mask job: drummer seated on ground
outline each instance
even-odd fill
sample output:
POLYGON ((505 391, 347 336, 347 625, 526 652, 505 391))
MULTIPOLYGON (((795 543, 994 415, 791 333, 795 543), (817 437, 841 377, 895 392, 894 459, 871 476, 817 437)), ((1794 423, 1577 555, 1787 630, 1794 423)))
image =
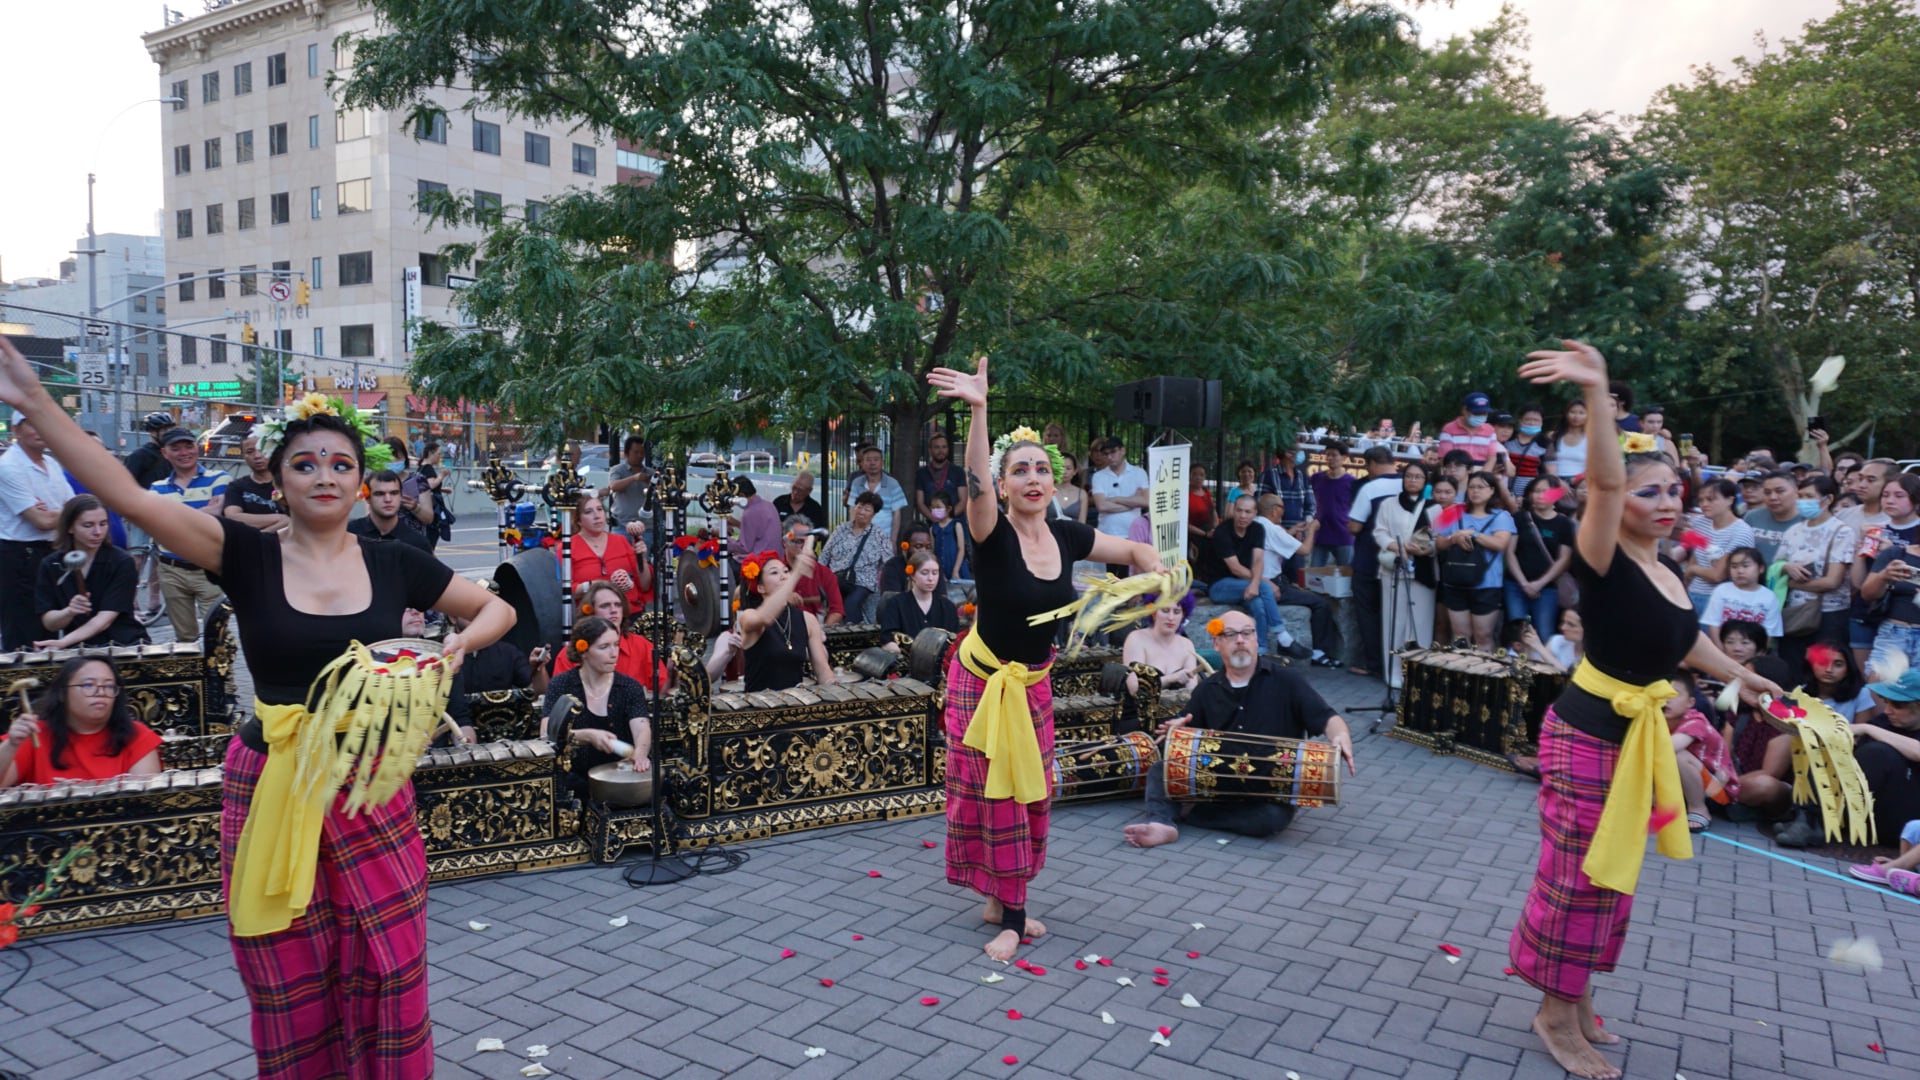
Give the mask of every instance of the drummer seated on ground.
MULTIPOLYGON (((1223 658, 1225 669, 1203 680, 1192 696, 1189 712, 1163 725, 1162 732, 1181 726, 1291 739, 1323 736, 1336 747, 1351 773, 1353 769, 1352 740, 1346 722, 1334 712, 1305 679, 1275 659, 1260 656, 1253 618, 1235 610, 1210 623, 1214 646, 1223 658)), ((1281 802, 1255 799, 1215 800, 1176 807, 1168 796, 1165 765, 1160 762, 1149 771, 1146 797, 1147 823, 1125 826, 1125 841, 1136 847, 1154 847, 1178 839, 1176 816, 1188 824, 1256 837, 1270 836, 1284 829, 1293 819, 1294 807, 1281 802)))

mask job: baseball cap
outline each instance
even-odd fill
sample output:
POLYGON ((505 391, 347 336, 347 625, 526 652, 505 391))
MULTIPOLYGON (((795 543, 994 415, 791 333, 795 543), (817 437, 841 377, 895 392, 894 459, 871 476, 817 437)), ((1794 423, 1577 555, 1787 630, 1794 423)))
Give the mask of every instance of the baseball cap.
POLYGON ((28 419, 24 413, 17 409, 12 409, 10 419, 10 426, 17 426, 28 419))
POLYGON ((1920 700, 1920 668, 1909 668, 1894 679, 1869 684, 1867 689, 1879 696, 1890 701, 1911 702, 1920 700))
POLYGON ((166 432, 161 441, 162 446, 168 446, 183 440, 190 442, 196 441, 195 436, 187 429, 183 427, 176 427, 166 432))
POLYGON ((1516 422, 1514 417, 1510 412, 1500 411, 1492 414, 1491 419, 1491 423, 1495 425, 1512 425, 1516 422))
POLYGON ((1105 450, 1124 449, 1125 445, 1124 441, 1117 437, 1110 437, 1099 444, 1100 449, 1105 450))
POLYGON ((1475 391, 1467 394, 1463 400, 1463 405, 1469 413, 1487 413, 1490 409, 1490 397, 1483 392, 1475 391))

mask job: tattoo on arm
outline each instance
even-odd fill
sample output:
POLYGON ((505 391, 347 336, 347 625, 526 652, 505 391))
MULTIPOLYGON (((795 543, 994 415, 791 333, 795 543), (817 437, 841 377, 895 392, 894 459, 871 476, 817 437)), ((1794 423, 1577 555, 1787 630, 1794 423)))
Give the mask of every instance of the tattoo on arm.
POLYGON ((967 469, 966 476, 968 488, 969 500, 977 500, 984 495, 984 485, 978 473, 971 469, 967 469))

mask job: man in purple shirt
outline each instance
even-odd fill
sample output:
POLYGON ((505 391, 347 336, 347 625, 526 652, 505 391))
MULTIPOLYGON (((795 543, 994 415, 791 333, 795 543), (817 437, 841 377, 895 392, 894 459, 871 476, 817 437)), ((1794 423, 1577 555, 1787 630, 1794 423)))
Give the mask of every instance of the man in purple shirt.
POLYGON ((1347 472, 1346 446, 1338 441, 1328 441, 1325 447, 1326 469, 1311 478, 1317 528, 1312 559, 1312 566, 1338 565, 1347 566, 1352 564, 1354 538, 1347 525, 1357 483, 1356 479, 1347 472))
POLYGON ((737 553, 743 556, 761 551, 780 550, 781 538, 781 522, 779 514, 771 502, 759 496, 750 478, 742 476, 735 479, 739 493, 745 497, 745 503, 741 511, 737 553))

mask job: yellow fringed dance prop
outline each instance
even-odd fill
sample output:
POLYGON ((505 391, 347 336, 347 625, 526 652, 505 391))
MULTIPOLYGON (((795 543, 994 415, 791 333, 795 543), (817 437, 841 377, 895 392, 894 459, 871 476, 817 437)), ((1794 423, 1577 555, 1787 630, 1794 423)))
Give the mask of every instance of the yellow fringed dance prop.
POLYGON ((1073 620, 1068 643, 1064 651, 1067 656, 1076 655, 1084 646, 1086 636, 1105 630, 1115 630, 1134 624, 1158 611, 1177 606, 1192 588, 1192 569, 1185 560, 1180 560, 1169 570, 1119 578, 1109 574, 1091 584, 1073 604, 1029 617, 1029 625, 1036 626, 1068 618, 1073 620), (1150 604, 1143 599, 1150 595, 1157 596, 1150 604))
POLYGON ((1819 700, 1797 690, 1789 694, 1788 701, 1799 714, 1768 711, 1770 716, 1793 735, 1792 760, 1794 775, 1792 797, 1795 804, 1816 803, 1821 812, 1826 840, 1842 843, 1844 821, 1846 842, 1862 846, 1877 843, 1872 794, 1853 754, 1854 739, 1847 720, 1819 700))
MULTIPOLYGON (((322 826, 336 793, 349 784, 344 810, 350 817, 391 800, 405 786, 441 719, 453 683, 446 666, 433 657, 382 659, 356 640, 313 681, 305 705, 254 704, 268 751, 236 850, 229 893, 229 917, 235 936, 259 936, 284 930, 305 911, 312 898, 322 826)), ((415 651, 433 646, 423 641, 415 651)))

